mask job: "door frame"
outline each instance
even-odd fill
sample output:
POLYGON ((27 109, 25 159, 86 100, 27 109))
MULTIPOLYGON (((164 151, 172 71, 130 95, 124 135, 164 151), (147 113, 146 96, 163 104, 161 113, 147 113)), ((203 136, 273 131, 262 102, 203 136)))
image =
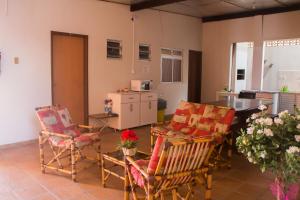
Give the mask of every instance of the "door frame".
POLYGON ((84 42, 84 76, 83 74, 84 82, 84 107, 84 123, 87 124, 88 124, 89 120, 88 114, 89 110, 89 105, 88 100, 89 102, 88 95, 88 35, 77 34, 73 33, 60 32, 56 31, 51 31, 51 102, 53 106, 54 99, 53 92, 54 94, 53 79, 53 40, 54 36, 69 36, 82 38, 84 42))

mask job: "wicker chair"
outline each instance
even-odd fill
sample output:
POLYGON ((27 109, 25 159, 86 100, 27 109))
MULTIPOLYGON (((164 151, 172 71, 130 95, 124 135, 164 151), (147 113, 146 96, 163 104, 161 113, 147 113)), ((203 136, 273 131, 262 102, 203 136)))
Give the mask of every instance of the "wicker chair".
POLYGON ((141 160, 135 161, 127 155, 126 160, 125 199, 129 199, 129 194, 131 193, 134 200, 140 199, 142 197, 138 197, 137 187, 142 188, 146 195, 142 199, 152 200, 160 198, 165 200, 165 196, 168 192, 172 194, 172 199, 176 200, 178 196, 181 199, 189 199, 193 195, 193 191, 197 183, 205 186, 205 199, 207 200, 211 199, 212 176, 210 168, 208 164, 208 160, 214 147, 209 139, 202 139, 188 140, 176 138, 169 138, 161 136, 158 136, 153 152, 149 161, 141 160), (185 194, 180 194, 178 190, 181 187, 187 187, 185 194))
MULTIPOLYGON (((70 114, 66 108, 59 106, 48 106, 46 107, 42 107, 36 108, 36 113, 42 128, 39 135, 40 161, 42 173, 45 173, 45 169, 55 170, 56 171, 71 175, 73 181, 76 181, 76 175, 78 171, 77 162, 84 160, 89 160, 93 163, 97 163, 100 168, 101 157, 100 146, 100 136, 98 132, 93 132, 83 133, 87 130, 91 131, 94 127, 81 125, 76 125, 72 122, 70 114), (53 155, 53 157, 46 162, 44 153, 46 143, 51 147, 46 150, 50 150, 53 155), (88 147, 92 147, 98 156, 92 157, 87 156, 84 151, 88 147)), ((90 166, 86 166, 81 169, 82 170, 90 166)))

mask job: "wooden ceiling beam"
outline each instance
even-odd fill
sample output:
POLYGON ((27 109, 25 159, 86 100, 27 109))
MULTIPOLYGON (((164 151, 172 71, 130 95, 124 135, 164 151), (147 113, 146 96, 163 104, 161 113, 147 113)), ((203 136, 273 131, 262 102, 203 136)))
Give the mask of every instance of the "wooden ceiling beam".
POLYGON ((282 13, 287 12, 300 10, 300 4, 294 4, 289 6, 283 7, 278 7, 263 9, 254 10, 250 11, 235 13, 222 15, 203 17, 202 20, 204 22, 220 21, 224 20, 240 18, 249 17, 260 15, 267 15, 271 14, 282 13))
POLYGON ((130 7, 130 11, 136 11, 145 9, 150 8, 151 8, 164 5, 174 3, 185 1, 186 0, 146 0, 148 1, 143 1, 138 3, 132 4, 130 7))

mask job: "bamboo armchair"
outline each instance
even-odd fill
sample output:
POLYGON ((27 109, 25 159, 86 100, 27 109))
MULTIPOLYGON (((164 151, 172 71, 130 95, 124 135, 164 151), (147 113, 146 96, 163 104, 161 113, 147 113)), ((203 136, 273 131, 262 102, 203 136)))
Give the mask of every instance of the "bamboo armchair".
POLYGON ((67 109, 60 106, 48 106, 36 108, 36 113, 42 128, 39 135, 40 163, 42 174, 46 169, 53 170, 70 175, 75 183, 77 173, 82 170, 90 166, 86 166, 79 170, 77 164, 83 160, 90 160, 93 164, 97 163, 100 168, 101 164, 100 137, 99 132, 91 132, 95 129, 91 126, 81 125, 77 125, 73 123, 70 115, 67 109), (93 148, 96 154, 95 158, 89 156, 83 151, 88 148, 93 148), (47 149, 53 154, 52 158, 45 159, 45 152, 47 143, 50 148, 47 149))
POLYGON ((231 168, 231 162, 233 143, 233 134, 230 128, 234 118, 235 114, 235 110, 231 108, 204 104, 200 104, 182 101, 181 101, 178 107, 171 120, 163 123, 157 124, 153 124, 151 127, 150 141, 151 145, 151 150, 153 150, 155 138, 160 135, 167 136, 189 138, 213 138, 215 145, 215 147, 211 157, 210 164, 216 168, 221 167, 226 167, 231 168))
POLYGON ((205 186, 205 200, 211 200, 212 178, 211 170, 208 163, 209 158, 214 147, 210 139, 199 139, 189 140, 159 136, 158 137, 150 160, 141 162, 135 161, 129 156, 126 157, 125 199, 129 199, 129 193, 131 193, 134 200, 142 199, 153 200, 159 198, 163 200, 167 193, 171 193, 173 200, 181 199, 188 200, 194 193, 194 189, 197 183, 205 186), (144 191, 145 195, 144 197, 138 197, 137 188, 138 186, 144 191), (184 194, 180 194, 179 189, 181 187, 187 187, 187 192, 184 194), (148 166, 144 163, 149 163, 148 166))

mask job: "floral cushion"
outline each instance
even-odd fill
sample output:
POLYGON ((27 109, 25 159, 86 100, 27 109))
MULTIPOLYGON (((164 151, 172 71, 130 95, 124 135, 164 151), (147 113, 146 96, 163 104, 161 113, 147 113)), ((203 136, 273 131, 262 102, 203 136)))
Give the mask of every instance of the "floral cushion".
MULTIPOLYGON (((91 143, 98 139, 99 139, 99 133, 84 133, 79 136, 74 138, 76 148, 77 147, 82 147, 91 143)), ((49 139, 53 145, 59 147, 63 147, 67 146, 71 144, 71 140, 70 139, 66 139, 59 137, 55 136, 51 136, 49 139)))
POLYGON ((58 114, 61 121, 65 128, 73 128, 75 125, 72 120, 71 116, 67 108, 60 108, 57 110, 57 114, 58 114))
POLYGON ((169 125, 166 127, 153 128, 152 132, 157 135, 187 135, 193 138, 200 137, 214 137, 219 136, 228 132, 231 124, 234 118, 235 110, 227 107, 221 107, 212 105, 192 103, 183 101, 181 101, 169 125))
POLYGON ((51 109, 42 109, 37 111, 37 115, 40 122, 43 130, 46 130, 52 132, 62 133, 62 130, 64 127, 60 119, 58 113, 51 109))
MULTIPOLYGON (((144 180, 141 173, 133 166, 131 166, 130 169, 130 171, 134 179, 138 186, 143 187, 145 185, 144 180)), ((136 162, 139 166, 140 167, 146 171, 147 171, 147 167, 149 164, 149 160, 137 160, 136 162)))

